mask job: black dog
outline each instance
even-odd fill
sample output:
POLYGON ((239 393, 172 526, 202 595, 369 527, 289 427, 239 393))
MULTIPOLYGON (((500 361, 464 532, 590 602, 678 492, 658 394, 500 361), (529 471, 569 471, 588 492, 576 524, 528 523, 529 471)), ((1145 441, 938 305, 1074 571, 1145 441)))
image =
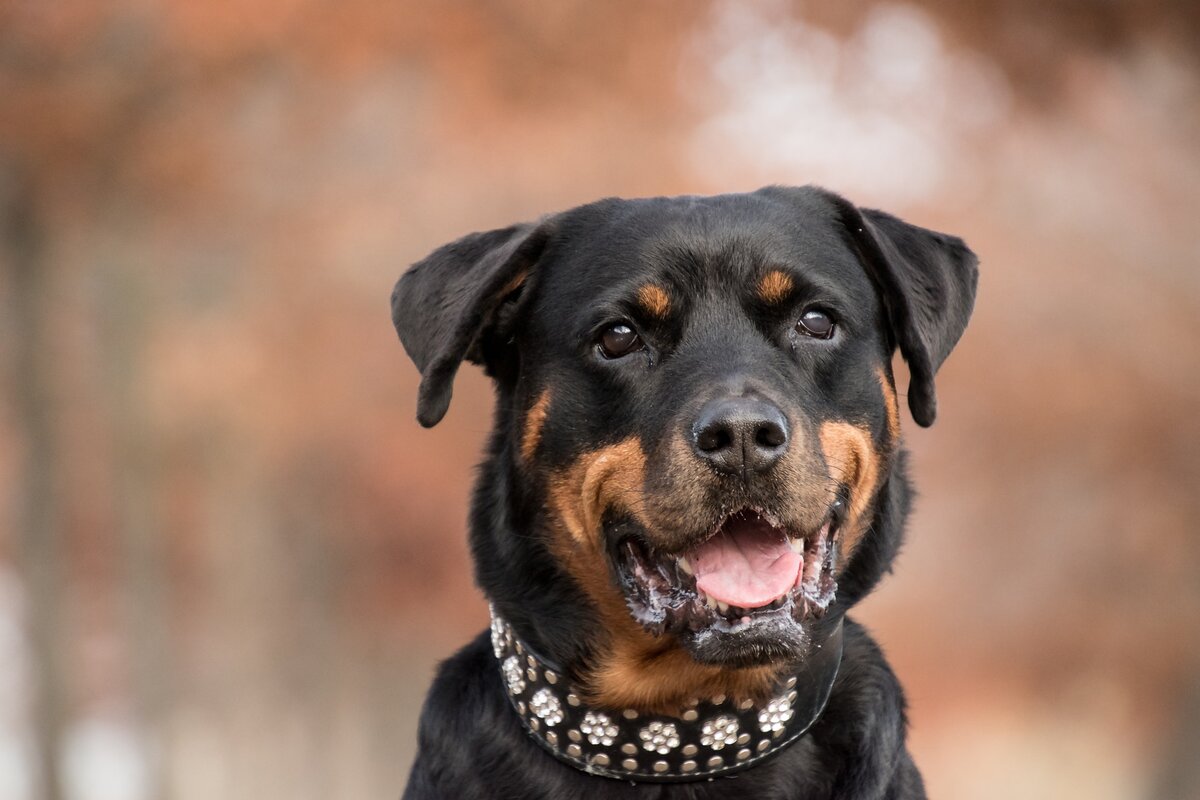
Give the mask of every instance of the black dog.
POLYGON ((973 305, 978 261, 960 240, 869 210, 817 188, 774 188, 743 195, 600 201, 527 224, 465 237, 434 252, 402 276, 393 295, 393 318, 404 345, 422 373, 417 418, 432 427, 447 411, 454 376, 464 358, 484 366, 498 388, 494 430, 473 498, 470 538, 478 583, 493 606, 493 627, 441 666, 423 712, 408 798, 921 798, 925 790, 906 748, 903 691, 869 634, 844 616, 888 570, 899 547, 910 498, 891 361, 897 346, 910 367, 908 402, 914 421, 928 427, 935 417, 934 374, 964 330, 973 305))

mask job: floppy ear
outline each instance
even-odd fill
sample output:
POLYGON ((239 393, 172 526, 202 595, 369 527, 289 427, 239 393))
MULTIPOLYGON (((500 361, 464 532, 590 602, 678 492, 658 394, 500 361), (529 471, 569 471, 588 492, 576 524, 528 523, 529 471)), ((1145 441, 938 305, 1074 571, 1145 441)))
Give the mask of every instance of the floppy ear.
POLYGON ((909 367, 910 377, 908 400, 913 419, 923 427, 931 426, 936 416, 935 374, 963 333, 973 308, 978 278, 978 259, 961 239, 909 224, 880 210, 860 209, 837 197, 840 212, 863 262, 881 294, 898 346, 909 367))
POLYGON ((422 374, 418 398, 417 419, 424 427, 432 427, 444 417, 451 399, 453 379, 463 358, 482 364, 481 339, 486 336, 503 301, 521 288, 549 238, 549 224, 518 224, 493 231, 471 234, 436 250, 401 276, 392 294, 392 318, 404 347, 422 374))

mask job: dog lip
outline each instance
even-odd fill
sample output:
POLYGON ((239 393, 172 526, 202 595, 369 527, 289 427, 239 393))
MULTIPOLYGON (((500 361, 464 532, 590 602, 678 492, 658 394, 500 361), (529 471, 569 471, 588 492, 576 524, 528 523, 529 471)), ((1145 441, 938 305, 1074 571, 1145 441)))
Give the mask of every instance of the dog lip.
POLYGON ((779 532, 793 548, 800 542, 811 543, 817 535, 823 532, 828 524, 831 534, 839 529, 844 515, 845 503, 839 496, 830 506, 821 522, 814 526, 808 526, 786 522, 770 510, 760 506, 746 505, 727 514, 715 525, 700 537, 693 538, 681 547, 665 551, 664 554, 678 556, 689 554, 723 532, 732 520, 739 518, 757 517, 779 532))
POLYGON ((771 510, 759 505, 745 505, 725 514, 717 523, 701 534, 684 537, 678 543, 662 544, 653 543, 642 533, 626 532, 610 544, 612 555, 618 553, 622 544, 629 539, 636 540, 651 558, 677 559, 686 558, 698 548, 720 534, 731 521, 737 517, 756 516, 780 532, 794 549, 803 542, 805 550, 812 545, 818 535, 827 532, 833 538, 839 532, 847 508, 840 490, 837 497, 831 504, 819 524, 812 526, 785 522, 771 510))
MULTIPOLYGON (((644 534, 636 532, 626 532, 610 541, 609 550, 610 556, 616 559, 624 543, 631 540, 636 541, 645 553, 645 557, 652 559, 668 559, 678 562, 721 533, 735 517, 752 515, 761 519, 773 528, 777 529, 795 551, 802 552, 796 548, 810 549, 819 535, 825 533, 835 539, 845 515, 846 504, 840 490, 838 497, 832 502, 820 523, 813 527, 785 522, 769 509, 756 505, 745 505, 726 514, 703 534, 684 537, 680 542, 660 545, 652 542, 644 534)), ((682 569, 688 574, 687 567, 690 563, 682 569)))

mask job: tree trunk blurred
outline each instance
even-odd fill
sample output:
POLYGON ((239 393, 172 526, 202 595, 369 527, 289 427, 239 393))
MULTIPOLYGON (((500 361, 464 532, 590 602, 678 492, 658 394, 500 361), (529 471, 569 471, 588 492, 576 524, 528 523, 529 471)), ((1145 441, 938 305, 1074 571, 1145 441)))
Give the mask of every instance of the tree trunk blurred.
POLYGON ((142 346, 147 340, 148 292, 137 266, 123 263, 119 252, 114 263, 104 264, 104 279, 97 299, 104 337, 104 390, 110 409, 115 447, 114 472, 117 477, 117 545, 122 558, 120 580, 124 597, 126 639, 129 644, 131 688, 137 714, 149 797, 166 800, 170 791, 167 777, 170 754, 171 668, 168 616, 171 608, 168 586, 168 571, 165 550, 169 532, 160 524, 158 470, 153 434, 146 430, 148 418, 140 389, 145 385, 142 364, 142 346))
POLYGON ((15 335, 13 383, 16 422, 25 437, 22 479, 17 502, 17 563, 26 596, 32 678, 34 682, 33 721, 36 752, 36 784, 45 800, 58 800, 63 796, 58 766, 67 714, 67 694, 63 669, 63 531, 61 526, 59 481, 54 424, 53 348, 46 334, 53 274, 45 255, 43 232, 34 185, 20 169, 0 167, 0 243, 12 291, 10 302, 15 335))
POLYGON ((1152 795, 1155 800, 1193 800, 1200 797, 1200 762, 1197 758, 1197 749, 1200 745, 1200 675, 1194 675, 1178 707, 1176 728, 1167 747, 1158 782, 1152 795))

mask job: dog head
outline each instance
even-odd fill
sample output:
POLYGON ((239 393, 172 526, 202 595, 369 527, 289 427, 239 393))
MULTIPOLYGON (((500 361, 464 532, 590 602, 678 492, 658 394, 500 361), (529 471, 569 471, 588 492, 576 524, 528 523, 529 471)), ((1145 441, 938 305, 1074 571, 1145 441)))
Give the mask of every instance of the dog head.
POLYGON ((934 374, 964 331, 976 293, 976 259, 961 241, 852 204, 819 188, 770 188, 742 195, 599 201, 528 224, 467 236, 432 253, 402 277, 393 296, 393 318, 405 347, 422 373, 417 416, 426 427, 437 423, 448 409, 454 374, 464 359, 483 365, 496 382, 498 401, 493 439, 474 502, 472 540, 479 582, 504 615, 541 649, 576 670, 581 683, 614 704, 668 706, 672 692, 645 688, 657 671, 665 682, 701 684, 753 693, 755 682, 797 660, 878 580, 895 553, 907 497, 901 474, 900 415, 890 361, 897 347, 911 372, 908 401, 913 420, 927 427, 935 418, 934 374))

